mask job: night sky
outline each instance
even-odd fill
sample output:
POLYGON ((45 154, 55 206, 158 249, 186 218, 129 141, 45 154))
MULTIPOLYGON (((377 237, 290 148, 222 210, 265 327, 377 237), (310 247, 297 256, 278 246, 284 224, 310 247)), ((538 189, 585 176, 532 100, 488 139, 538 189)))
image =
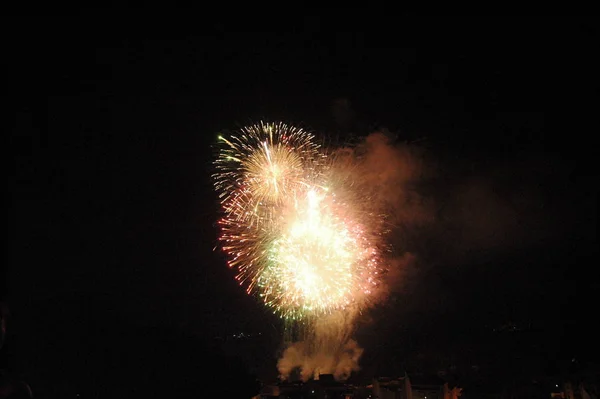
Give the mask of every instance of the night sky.
POLYGON ((417 259, 403 270, 387 301, 365 314, 355 335, 365 350, 360 377, 446 370, 464 384, 500 389, 520 381, 557 378, 564 373, 597 365, 599 350, 595 339, 598 299, 596 227, 597 209, 596 137, 598 132, 597 23, 592 18, 385 17, 355 19, 323 17, 213 21, 188 18, 139 22, 139 15, 99 23, 92 12, 75 17, 14 18, 4 57, 7 66, 9 193, 6 272, 2 276, 3 300, 10 306, 9 333, 2 355, 4 367, 29 383, 37 397, 96 397, 132 397, 180 391, 199 392, 196 386, 235 377, 250 387, 253 378, 274 378, 283 324, 237 285, 216 246, 218 205, 212 186, 214 146, 219 133, 258 120, 284 120, 337 140, 353 140, 384 129, 402 143, 420 148, 431 174, 415 182, 414 190, 432 205, 427 224, 398 231, 391 239, 400 254, 410 253, 417 259))

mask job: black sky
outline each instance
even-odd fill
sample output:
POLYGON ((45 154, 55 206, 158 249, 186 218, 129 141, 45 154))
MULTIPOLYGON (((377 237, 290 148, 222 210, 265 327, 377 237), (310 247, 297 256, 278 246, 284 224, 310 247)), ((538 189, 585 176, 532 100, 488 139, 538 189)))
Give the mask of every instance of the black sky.
MULTIPOLYGON (((235 333, 261 334, 261 341, 229 350, 242 357, 263 356, 261 367, 274 371, 281 326, 260 304, 237 287, 216 246, 217 206, 211 183, 213 144, 220 131, 261 119, 295 122, 331 137, 364 136, 383 127, 426 150, 437 175, 417 189, 436 203, 435 223, 405 234, 405 247, 421 260, 406 272, 406 282, 357 334, 365 349, 365 372, 422 367, 429 359, 471 367, 475 363, 490 370, 512 367, 553 374, 574 356, 583 361, 598 351, 592 327, 599 286, 595 278, 597 174, 595 165, 598 93, 596 52, 598 32, 594 19, 578 18, 401 17, 347 20, 340 18, 309 17, 267 24, 258 20, 213 23, 173 20, 150 24, 127 18, 111 23, 92 23, 92 14, 75 17, 16 19, 4 62, 8 64, 9 146, 8 268, 4 280, 4 297, 12 311, 15 368, 39 390, 46 393, 109 388, 81 370, 119 369, 119 353, 130 353, 130 368, 188 350, 148 355, 143 347, 183 346, 183 335, 202 353, 222 352, 221 340, 235 333), (500 346, 503 353, 517 353, 494 366, 500 346), (510 323, 517 325, 521 333, 499 333, 510 323), (76 375, 83 386, 73 387, 64 375, 76 375)), ((126 386, 118 371, 106 377, 126 386)), ((205 364, 196 358, 181 370, 205 364)), ((152 372, 134 374, 142 381, 152 372)))

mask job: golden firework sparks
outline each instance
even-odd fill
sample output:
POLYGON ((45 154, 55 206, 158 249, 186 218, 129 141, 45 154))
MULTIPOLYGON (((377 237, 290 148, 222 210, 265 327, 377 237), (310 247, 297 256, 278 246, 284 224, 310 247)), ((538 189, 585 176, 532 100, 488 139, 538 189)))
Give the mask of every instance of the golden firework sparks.
POLYGON ((296 319, 365 304, 377 283, 379 253, 377 249, 377 224, 372 221, 372 215, 364 210, 369 207, 358 187, 352 184, 348 173, 337 173, 336 163, 315 144, 313 135, 303 130, 283 124, 270 124, 260 123, 242 129, 236 136, 221 139, 224 144, 216 162, 219 171, 215 176, 215 185, 221 199, 224 216, 220 221, 222 246, 229 258, 229 266, 237 269, 239 283, 247 287, 248 293, 256 293, 282 317, 296 319))

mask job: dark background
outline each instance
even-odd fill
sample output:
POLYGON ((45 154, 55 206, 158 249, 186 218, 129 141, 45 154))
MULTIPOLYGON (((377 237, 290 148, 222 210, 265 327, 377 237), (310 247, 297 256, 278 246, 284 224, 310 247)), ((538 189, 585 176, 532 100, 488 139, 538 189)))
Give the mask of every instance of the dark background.
POLYGON ((249 398, 255 378, 273 379, 283 328, 279 320, 237 286, 216 246, 218 208, 211 181, 213 146, 220 131, 262 119, 297 123, 327 137, 363 136, 384 127, 399 139, 424 149, 437 174, 417 188, 436 205, 432 225, 397 235, 394 244, 418 258, 389 300, 365 315, 356 336, 365 350, 357 379, 404 372, 445 372, 464 386, 499 392, 531 385, 533 380, 551 382, 597 365, 596 201, 597 69, 598 26, 593 18, 525 17, 361 17, 251 18, 221 22, 188 18, 160 18, 151 23, 134 14, 115 19, 92 12, 74 17, 14 17, 6 38, 9 180, 6 271, 3 276, 3 299, 10 307, 9 334, 2 354, 5 369, 28 382, 38 397, 108 397, 191 396, 222 389, 249 398))

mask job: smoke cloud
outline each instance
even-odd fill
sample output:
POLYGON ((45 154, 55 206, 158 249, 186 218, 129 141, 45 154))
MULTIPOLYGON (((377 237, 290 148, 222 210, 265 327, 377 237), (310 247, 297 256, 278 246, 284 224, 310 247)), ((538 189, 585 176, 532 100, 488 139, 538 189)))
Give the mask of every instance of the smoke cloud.
POLYGON ((312 348, 307 342, 303 341, 294 343, 287 348, 278 363, 278 369, 282 378, 288 379, 294 369, 299 369, 300 373, 300 378, 305 381, 311 378, 318 379, 320 374, 333 374, 336 380, 346 380, 352 372, 359 370, 359 359, 363 351, 353 339, 350 339, 335 353, 328 348, 312 348))
MULTIPOLYGON (((564 234, 566 224, 572 219, 573 207, 563 201, 560 195, 555 195, 561 181, 567 181, 569 172, 565 163, 546 154, 525 154, 513 159, 462 160, 439 153, 435 154, 418 145, 395 142, 393 135, 384 130, 370 135, 351 152, 359 161, 353 172, 363 191, 368 191, 376 209, 383 209, 389 229, 388 239, 393 248, 393 256, 387 260, 390 278, 412 267, 430 267, 441 263, 452 264, 477 262, 482 254, 489 256, 506 254, 564 234)), ((402 282, 397 278, 385 281, 388 288, 402 282)))
POLYGON ((346 380, 352 372, 359 370, 359 360, 363 350, 351 336, 354 329, 355 313, 350 311, 341 311, 313 321, 308 327, 303 340, 289 344, 278 362, 277 366, 282 379, 289 379, 296 370, 299 374, 298 378, 305 381, 311 378, 318 378, 320 374, 333 374, 336 380, 346 380))
MULTIPOLYGON (((382 235, 408 229, 425 223, 430 220, 430 204, 417 191, 418 184, 429 173, 424 163, 422 154, 415 148, 394 144, 388 132, 378 132, 370 135, 356 147, 340 149, 333 154, 336 158, 336 165, 342 178, 353 183, 355 192, 360 194, 372 217, 372 223, 380 222, 379 230, 382 235)), ((351 373, 359 370, 359 359, 364 351, 352 336, 356 327, 357 309, 346 309, 311 322, 306 327, 300 340, 287 345, 277 365, 281 379, 291 379, 297 371, 297 377, 305 381, 311 378, 318 378, 319 374, 333 374, 337 380, 346 380, 351 373)), ((391 288, 399 285, 405 269, 414 263, 415 257, 403 248, 391 248, 390 252, 384 250, 384 261, 387 272, 370 303, 371 305, 384 300, 389 295, 391 288)))

